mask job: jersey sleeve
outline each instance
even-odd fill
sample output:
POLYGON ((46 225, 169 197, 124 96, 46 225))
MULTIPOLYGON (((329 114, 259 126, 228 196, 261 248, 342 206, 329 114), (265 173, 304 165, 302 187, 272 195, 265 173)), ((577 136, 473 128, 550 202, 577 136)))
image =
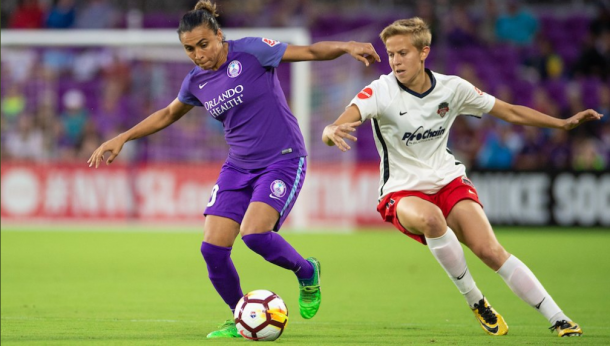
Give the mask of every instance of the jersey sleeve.
POLYGON ((265 67, 277 67, 281 61, 288 44, 271 39, 259 37, 247 37, 240 40, 236 41, 235 50, 249 53, 255 56, 261 65, 265 67))
POLYGON ((189 105, 201 107, 203 106, 199 100, 192 94, 190 90, 191 78, 193 74, 195 69, 193 69, 184 79, 181 86, 178 96, 178 100, 183 103, 189 105))
POLYGON ((463 114, 481 117, 483 113, 488 113, 493 107, 495 103, 495 97, 483 92, 467 81, 460 78, 456 89, 459 99, 462 100, 458 114, 463 114))
POLYGON ((351 101, 347 106, 356 105, 360 112, 362 122, 369 119, 376 118, 380 112, 380 85, 379 81, 375 81, 370 84, 361 90, 351 101))

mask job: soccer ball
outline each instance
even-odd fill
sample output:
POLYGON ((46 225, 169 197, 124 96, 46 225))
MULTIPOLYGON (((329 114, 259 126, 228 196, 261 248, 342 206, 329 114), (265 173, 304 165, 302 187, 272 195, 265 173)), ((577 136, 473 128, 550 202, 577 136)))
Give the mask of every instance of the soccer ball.
POLYGON ((276 294, 267 290, 255 290, 244 295, 237 304, 234 314, 237 331, 246 339, 257 341, 273 341, 280 337, 286 327, 288 320, 288 310, 283 300, 276 294))

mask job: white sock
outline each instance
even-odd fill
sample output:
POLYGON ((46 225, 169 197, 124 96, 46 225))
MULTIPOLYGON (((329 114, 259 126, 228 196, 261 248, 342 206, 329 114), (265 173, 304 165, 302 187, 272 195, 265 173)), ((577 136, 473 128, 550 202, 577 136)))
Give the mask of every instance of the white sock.
POLYGON ((479 302, 483 297, 468 269, 462 247, 454 232, 448 227, 446 232, 443 236, 436 238, 426 238, 428 246, 433 255, 444 269, 447 273, 458 289, 464 296, 471 308, 474 308, 474 304, 479 302))
POLYGON ((525 302, 539 311, 553 326, 557 320, 570 320, 561 310, 528 267, 512 254, 497 272, 504 280, 514 293, 525 302))

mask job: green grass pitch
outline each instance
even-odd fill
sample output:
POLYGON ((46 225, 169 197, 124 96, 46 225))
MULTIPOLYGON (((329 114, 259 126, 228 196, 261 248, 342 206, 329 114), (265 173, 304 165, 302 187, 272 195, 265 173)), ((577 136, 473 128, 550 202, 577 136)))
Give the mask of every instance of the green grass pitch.
MULTIPOLYGON (((610 242, 610 231, 598 229, 521 229, 499 228, 495 232, 505 248, 528 265, 567 314, 583 327, 584 337, 560 339, 548 330, 547 321, 513 294, 499 277, 467 251, 467 258, 475 280, 492 305, 504 316, 511 329, 506 337, 491 337, 483 333, 460 294, 426 248, 396 231, 373 230, 351 234, 316 234, 284 233, 285 237, 305 256, 316 256, 321 262, 323 303, 317 316, 311 320, 303 320, 298 313, 298 288, 294 274, 269 264, 248 249, 238 239, 233 251, 233 258, 240 274, 243 290, 268 289, 277 293, 287 302, 290 320, 285 333, 276 343, 287 345, 437 345, 471 345, 488 344, 511 345, 595 345, 610 344, 610 258, 607 253, 610 242)), ((249 342, 244 340, 205 340, 206 334, 231 315, 208 281, 206 267, 199 251, 202 234, 178 229, 168 232, 127 232, 123 229, 76 231, 13 230, 4 226, 1 233, 1 344, 6 345, 190 345, 237 343, 249 342)))

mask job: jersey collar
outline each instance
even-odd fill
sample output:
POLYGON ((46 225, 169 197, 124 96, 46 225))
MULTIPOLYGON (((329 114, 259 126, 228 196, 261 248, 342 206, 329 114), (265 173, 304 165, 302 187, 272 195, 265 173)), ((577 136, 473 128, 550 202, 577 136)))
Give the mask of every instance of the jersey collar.
POLYGON ((408 88, 401 83, 399 82, 397 78, 396 81, 401 89, 416 97, 421 98, 425 97, 433 91, 436 85, 436 81, 434 76, 430 70, 426 68, 425 67, 425 72, 429 75, 431 82, 431 86, 428 90, 421 94, 414 91, 408 88))

